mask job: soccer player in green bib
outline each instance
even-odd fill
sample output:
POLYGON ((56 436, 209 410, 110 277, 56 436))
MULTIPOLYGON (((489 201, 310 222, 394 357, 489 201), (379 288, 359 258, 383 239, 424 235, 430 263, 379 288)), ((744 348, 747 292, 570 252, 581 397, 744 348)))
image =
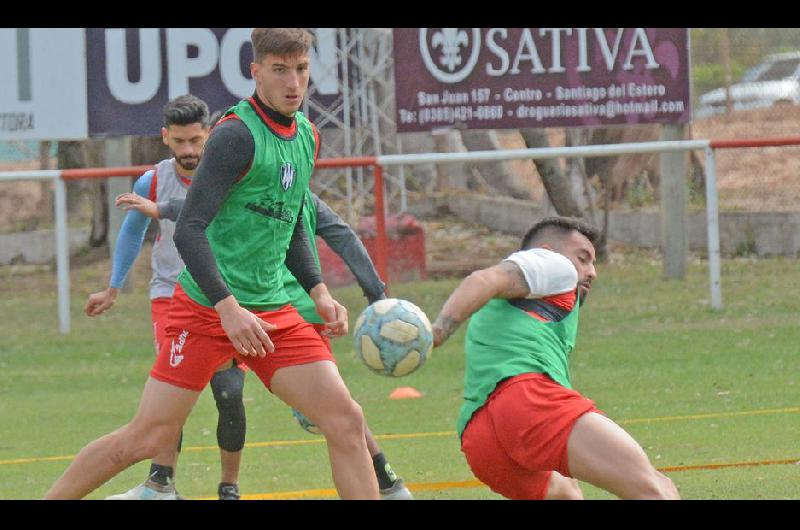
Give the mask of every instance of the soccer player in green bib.
POLYGON ((577 480, 585 481, 625 499, 678 499, 678 492, 671 480, 653 467, 640 445, 622 428, 602 414, 591 401, 572 388, 569 364, 570 354, 576 342, 579 313, 595 278, 595 230, 578 219, 552 216, 535 224, 522 240, 521 249, 498 264, 469 274, 451 294, 433 325, 435 348, 441 345, 465 319, 472 317, 467 329, 464 398, 457 424, 462 450, 474 475, 497 493, 511 499, 583 499, 577 480))
POLYGON ((317 130, 299 110, 308 86, 312 35, 303 28, 255 28, 252 32, 253 60, 250 73, 255 81, 255 94, 232 107, 213 129, 176 226, 174 241, 186 267, 179 277, 171 303, 163 345, 145 385, 139 408, 130 423, 84 447, 48 492, 46 498, 81 498, 129 466, 154 456, 161 448, 176 446, 182 426, 217 367, 235 358, 245 363, 273 394, 317 425, 326 438, 334 485, 342 499, 379 499, 379 491, 365 439, 365 424, 362 409, 352 398, 337 369, 334 357, 318 332, 293 307, 283 285, 282 268, 285 264, 310 296, 329 336, 344 336, 348 333, 346 309, 331 297, 316 264, 303 223, 303 205, 318 152, 317 130))
MULTIPOLYGON (((303 219, 307 234, 317 234, 343 260, 356 279, 369 304, 385 298, 385 284, 380 278, 365 247, 351 227, 321 199, 309 190, 305 198, 303 219)), ((412 500, 413 496, 402 479, 395 474, 367 425, 365 429, 366 441, 378 482, 382 500, 412 500)), ((288 268, 283 266, 283 285, 293 305, 304 319, 313 325, 329 345, 323 320, 316 311, 314 302, 288 268)), ((184 205, 183 198, 157 203, 136 194, 128 194, 116 201, 128 207, 156 220, 165 219, 175 221, 184 205)), ((313 425, 297 411, 292 411, 300 424, 310 432, 316 432, 313 425)), ((316 239, 311 237, 309 241, 316 263, 320 265, 316 239)))

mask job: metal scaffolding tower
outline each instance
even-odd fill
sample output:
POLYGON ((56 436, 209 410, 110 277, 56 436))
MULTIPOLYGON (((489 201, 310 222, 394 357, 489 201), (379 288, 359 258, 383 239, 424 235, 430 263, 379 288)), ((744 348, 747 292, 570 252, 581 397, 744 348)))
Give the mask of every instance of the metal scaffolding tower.
MULTIPOLYGON (((318 51, 323 46, 334 46, 336 51, 334 61, 320 61, 314 65, 319 77, 329 81, 324 88, 315 84, 310 85, 303 110, 316 124, 322 137, 320 158, 362 157, 402 153, 401 139, 396 133, 394 97, 394 74, 391 28, 317 28, 316 33, 318 51), (335 90, 332 85, 332 76, 336 79, 335 90)), ((313 189, 326 197, 346 201, 348 221, 353 223, 359 216, 371 214, 373 179, 370 171, 360 167, 340 170, 324 170, 316 172, 312 184, 313 189)), ((387 213, 405 211, 407 203, 404 170, 400 167, 384 173, 387 213)), ((335 55, 328 53, 329 59, 335 55)))

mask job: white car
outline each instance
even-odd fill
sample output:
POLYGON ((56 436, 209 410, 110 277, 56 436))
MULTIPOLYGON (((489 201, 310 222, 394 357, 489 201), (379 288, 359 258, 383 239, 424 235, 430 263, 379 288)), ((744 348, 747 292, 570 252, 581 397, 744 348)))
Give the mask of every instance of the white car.
MULTIPOLYGON (((747 71, 739 82, 730 86, 730 94, 733 111, 767 107, 780 104, 800 104, 800 52, 791 52, 769 55, 761 63, 747 71)), ((726 112, 726 93, 725 88, 718 88, 700 96, 695 114, 696 119, 726 112)))

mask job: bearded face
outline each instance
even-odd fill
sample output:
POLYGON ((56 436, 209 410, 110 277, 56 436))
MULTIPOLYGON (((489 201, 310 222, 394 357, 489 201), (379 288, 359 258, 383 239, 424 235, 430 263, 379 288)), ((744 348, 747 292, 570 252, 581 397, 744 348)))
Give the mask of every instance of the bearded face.
POLYGON ((194 123, 186 125, 172 125, 162 129, 162 139, 164 144, 168 146, 177 163, 179 171, 185 174, 191 175, 196 168, 198 167, 205 143, 208 137, 208 129, 200 123, 194 123))

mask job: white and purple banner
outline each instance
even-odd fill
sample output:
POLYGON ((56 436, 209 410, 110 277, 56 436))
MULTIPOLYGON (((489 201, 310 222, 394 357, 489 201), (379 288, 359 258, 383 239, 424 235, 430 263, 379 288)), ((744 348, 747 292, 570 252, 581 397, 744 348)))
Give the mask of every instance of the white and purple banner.
MULTIPOLYGON (((250 41, 251 28, 1 28, 0 33, 0 140, 60 140, 131 135, 157 135, 162 125, 162 111, 168 100, 190 92, 207 102, 211 112, 228 107, 251 95, 255 87, 250 75, 252 52, 250 41)), ((310 54, 312 63, 309 96, 320 108, 328 108, 339 96, 340 67, 336 48, 336 30, 332 28, 316 28, 316 45, 310 54)))
POLYGON ((537 127, 600 126, 645 123, 687 123, 690 119, 690 81, 688 28, 394 28, 394 58, 398 133, 451 127, 503 129, 537 127))

